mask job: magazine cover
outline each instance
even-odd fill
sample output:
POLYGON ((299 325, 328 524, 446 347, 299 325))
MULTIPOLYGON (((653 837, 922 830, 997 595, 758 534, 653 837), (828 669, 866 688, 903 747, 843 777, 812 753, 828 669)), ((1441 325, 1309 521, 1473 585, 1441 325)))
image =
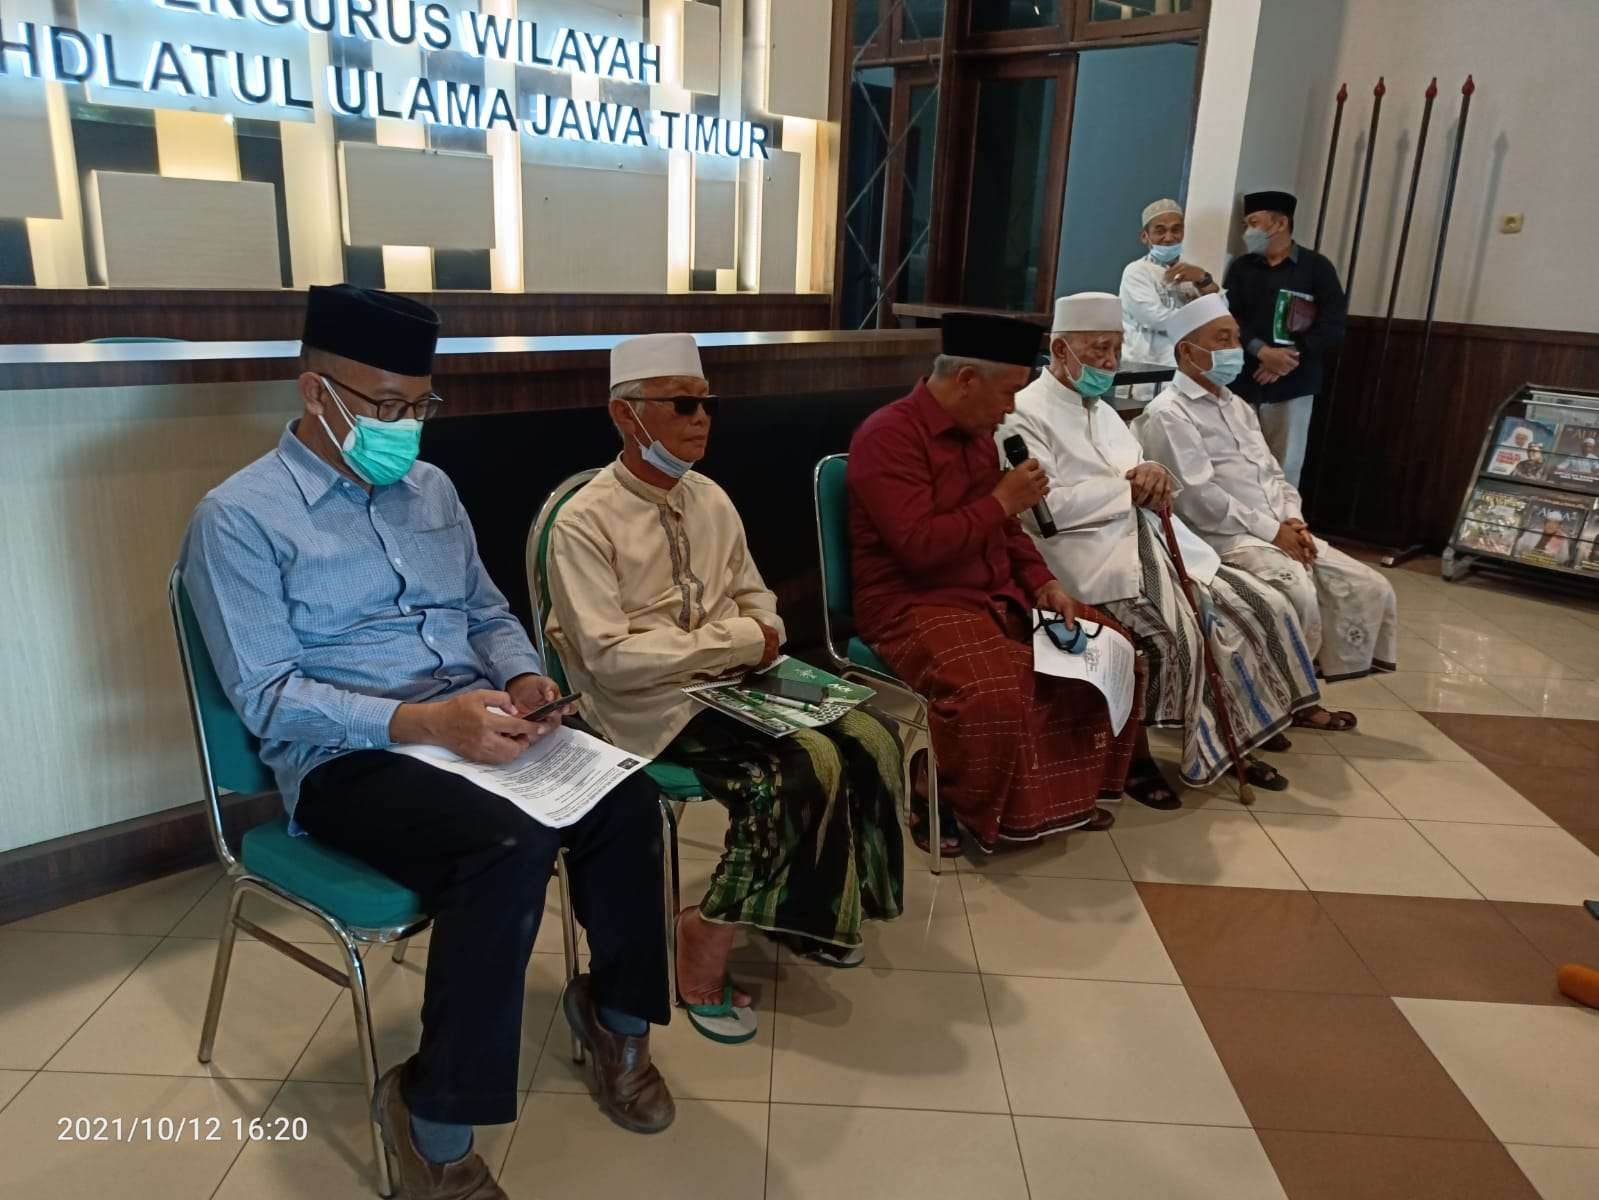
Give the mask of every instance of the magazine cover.
POLYGON ((1486 468, 1489 473, 1537 481, 1545 480, 1550 465, 1549 456, 1556 441, 1556 427, 1523 417, 1508 416, 1502 419, 1486 468))
POLYGON ((1599 506, 1596 511, 1589 515, 1578 549, 1575 565, 1581 570, 1599 574, 1599 506))
POLYGON ((1568 567, 1573 566, 1579 540, 1591 506, 1565 498, 1544 494, 1538 494, 1528 498, 1523 520, 1524 530, 1518 537, 1515 548, 1515 557, 1535 565, 1550 567, 1568 567))
POLYGON ((1479 483, 1475 488, 1462 523, 1458 540, 1460 544, 1483 552, 1507 556, 1512 555, 1528 502, 1526 493, 1507 491, 1479 483))
POLYGON ((1557 458, 1547 477, 1551 480, 1562 482, 1588 490, 1599 491, 1599 427, 1588 425, 1567 425, 1562 427, 1556 446, 1557 458))
POLYGON ((846 681, 828 672, 793 658, 782 656, 764 671, 750 673, 737 679, 716 681, 686 687, 681 690, 693 699, 773 737, 785 737, 801 729, 821 727, 830 723, 875 695, 874 689, 846 681), (762 684, 773 679, 784 679, 818 685, 825 689, 826 699, 820 703, 809 703, 773 695, 762 689, 762 684))

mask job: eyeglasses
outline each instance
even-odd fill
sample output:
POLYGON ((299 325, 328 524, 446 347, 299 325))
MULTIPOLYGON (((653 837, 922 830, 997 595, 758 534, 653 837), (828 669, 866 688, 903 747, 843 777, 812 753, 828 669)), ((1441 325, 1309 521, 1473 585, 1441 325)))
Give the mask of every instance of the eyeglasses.
POLYGON ((412 401, 397 399, 376 399, 329 374, 326 379, 374 407, 378 420, 387 423, 408 417, 422 421, 426 421, 437 415, 445 400, 438 394, 431 391, 412 401))
POLYGON ((708 416, 714 417, 718 409, 720 398, 716 396, 679 395, 674 397, 653 398, 648 402, 672 405, 676 414, 682 417, 692 417, 702 406, 708 416))

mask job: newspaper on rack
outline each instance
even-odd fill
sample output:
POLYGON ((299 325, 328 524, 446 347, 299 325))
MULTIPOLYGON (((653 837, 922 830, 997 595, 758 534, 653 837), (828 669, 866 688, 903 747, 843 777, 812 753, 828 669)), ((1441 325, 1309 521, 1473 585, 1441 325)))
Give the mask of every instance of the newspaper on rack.
POLYGON ((1124 635, 1095 622, 1083 620, 1078 623, 1090 639, 1079 653, 1070 653, 1057 647, 1042 626, 1034 634, 1034 672, 1091 683, 1105 697, 1114 735, 1120 734, 1130 716, 1136 683, 1134 647, 1124 635))
POLYGON ((565 828, 582 818, 615 786, 648 763, 648 759, 635 756, 575 728, 562 726, 531 745, 512 762, 499 766, 471 762, 442 747, 421 745, 393 746, 393 752, 404 754, 465 778, 485 790, 504 797, 546 827, 565 828))
POLYGON ((682 688, 683 692, 700 703, 773 737, 789 736, 798 730, 825 726, 876 695, 872 688, 853 683, 796 659, 783 655, 764 671, 750 673, 735 679, 717 680, 682 688), (762 683, 774 679, 788 679, 820 685, 825 688, 826 700, 819 705, 773 696, 760 688, 762 683))

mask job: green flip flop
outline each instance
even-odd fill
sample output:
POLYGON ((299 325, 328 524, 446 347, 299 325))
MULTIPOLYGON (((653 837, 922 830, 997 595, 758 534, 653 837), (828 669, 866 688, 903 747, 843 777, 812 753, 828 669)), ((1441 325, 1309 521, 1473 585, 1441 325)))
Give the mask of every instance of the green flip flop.
POLYGON ((754 1038, 758 1031, 752 1007, 735 1007, 732 1002, 733 990, 732 979, 728 978, 725 983, 721 1003, 700 1005, 683 1004, 685 1012, 692 1026, 706 1038, 722 1044, 732 1045, 744 1043, 754 1038))

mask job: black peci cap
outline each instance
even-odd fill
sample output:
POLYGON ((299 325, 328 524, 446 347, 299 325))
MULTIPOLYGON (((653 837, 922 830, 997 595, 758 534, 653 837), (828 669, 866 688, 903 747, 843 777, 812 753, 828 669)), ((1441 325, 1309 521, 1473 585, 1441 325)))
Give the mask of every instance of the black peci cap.
POLYGON ((1042 326, 1020 319, 996 315, 960 313, 945 313, 941 320, 942 350, 944 355, 1031 367, 1036 365, 1046 331, 1042 326))
POLYGON ((1297 198, 1287 191, 1267 190, 1244 194, 1243 209, 1245 216, 1258 211, 1267 211, 1280 213, 1293 219, 1297 205, 1297 198))
POLYGON ((345 284, 327 286, 313 285, 309 290, 302 344, 403 376, 430 375, 440 327, 439 315, 424 305, 392 293, 345 284))

